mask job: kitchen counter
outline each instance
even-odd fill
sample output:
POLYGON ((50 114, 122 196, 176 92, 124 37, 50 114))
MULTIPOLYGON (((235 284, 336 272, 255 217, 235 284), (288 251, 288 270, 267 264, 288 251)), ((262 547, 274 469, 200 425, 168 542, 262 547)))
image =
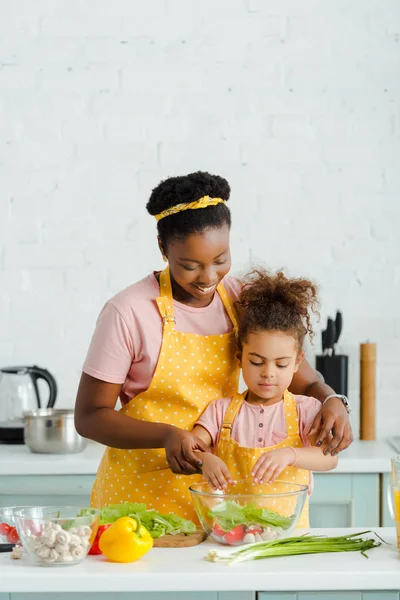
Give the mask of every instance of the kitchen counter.
MULTIPOLYGON (((71 567, 40 568, 29 563, 27 559, 11 560, 9 554, 0 554, 0 593, 40 592, 97 592, 110 593, 132 592, 237 591, 334 591, 400 590, 400 563, 396 545, 395 529, 390 528, 376 530, 389 544, 370 551, 368 560, 359 553, 346 553, 297 556, 241 563, 230 567, 220 563, 213 563, 203 560, 205 553, 212 548, 224 549, 207 541, 199 546, 183 549, 154 549, 138 562, 129 564, 116 564, 107 562, 103 557, 89 557, 79 565, 71 567)), ((318 529, 309 531, 313 534, 342 535, 356 530, 318 529)))
MULTIPOLYGON (((7 475, 95 475, 97 471, 104 449, 102 445, 90 442, 85 451, 79 454, 62 455, 34 454, 25 446, 7 445, 0 445, 0 476, 7 475)), ((350 448, 339 456, 339 463, 334 473, 388 473, 390 469, 390 459, 395 453, 391 446, 384 441, 354 441, 350 448)))

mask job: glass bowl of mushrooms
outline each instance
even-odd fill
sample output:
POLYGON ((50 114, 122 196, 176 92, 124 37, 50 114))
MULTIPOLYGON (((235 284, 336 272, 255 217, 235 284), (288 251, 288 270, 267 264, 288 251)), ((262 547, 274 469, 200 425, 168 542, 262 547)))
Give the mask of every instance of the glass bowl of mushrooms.
POLYGON ((82 511, 82 507, 60 506, 40 506, 17 509, 13 515, 18 534, 23 547, 32 562, 41 566, 51 566, 72 565, 80 563, 85 559, 96 536, 99 525, 99 509, 84 509, 85 516, 76 516, 82 511))

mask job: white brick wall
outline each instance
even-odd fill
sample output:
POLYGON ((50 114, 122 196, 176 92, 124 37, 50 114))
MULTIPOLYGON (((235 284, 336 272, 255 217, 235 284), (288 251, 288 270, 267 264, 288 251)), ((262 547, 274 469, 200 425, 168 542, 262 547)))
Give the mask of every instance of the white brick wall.
POLYGON ((151 188, 167 176, 204 168, 225 175, 232 184, 233 252, 236 271, 260 260, 272 267, 287 266, 292 274, 308 274, 321 284, 324 319, 340 307, 345 315, 342 349, 350 354, 352 400, 358 404, 358 344, 368 338, 378 343, 379 364, 378 437, 399 432, 400 412, 397 389, 400 364, 400 247, 397 234, 400 224, 399 62, 400 4, 393 0, 232 0, 118 0, 108 1, 14 0, 0 2, 0 365, 37 363, 50 369, 60 382, 60 405, 73 405, 80 369, 99 309, 110 295, 161 265, 155 238, 155 225, 144 210, 151 188))

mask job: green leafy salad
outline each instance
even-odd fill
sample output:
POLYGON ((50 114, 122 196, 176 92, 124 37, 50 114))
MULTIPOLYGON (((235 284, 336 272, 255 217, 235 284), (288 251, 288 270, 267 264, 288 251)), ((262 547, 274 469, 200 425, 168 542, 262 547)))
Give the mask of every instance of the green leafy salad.
MULTIPOLYGON (((196 526, 193 522, 183 518, 175 514, 163 514, 153 509, 147 510, 146 505, 142 503, 125 503, 110 505, 103 507, 100 512, 100 525, 105 524, 112 523, 122 517, 134 517, 139 518, 141 523, 149 532, 154 539, 167 535, 176 535, 182 533, 187 535, 196 531, 196 526)), ((83 509, 78 516, 86 516, 88 509, 83 509)))
POLYGON ((223 531, 229 531, 233 528, 239 525, 251 526, 256 525, 263 527, 279 527, 285 530, 289 528, 293 521, 293 517, 284 517, 275 512, 262 508, 258 507, 253 503, 243 506, 232 500, 228 500, 216 505, 209 513, 209 517, 215 520, 223 531))

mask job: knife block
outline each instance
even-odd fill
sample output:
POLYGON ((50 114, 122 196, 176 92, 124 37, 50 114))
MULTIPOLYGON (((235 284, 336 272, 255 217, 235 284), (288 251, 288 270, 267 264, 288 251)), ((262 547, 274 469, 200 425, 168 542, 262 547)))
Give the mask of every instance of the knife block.
POLYGON ((316 369, 323 377, 325 382, 337 393, 347 396, 348 386, 348 355, 316 355, 316 369))

